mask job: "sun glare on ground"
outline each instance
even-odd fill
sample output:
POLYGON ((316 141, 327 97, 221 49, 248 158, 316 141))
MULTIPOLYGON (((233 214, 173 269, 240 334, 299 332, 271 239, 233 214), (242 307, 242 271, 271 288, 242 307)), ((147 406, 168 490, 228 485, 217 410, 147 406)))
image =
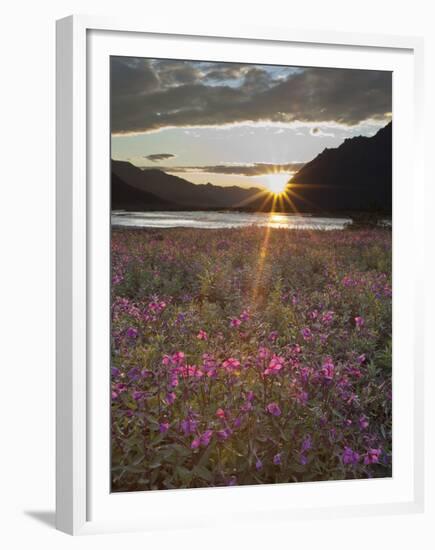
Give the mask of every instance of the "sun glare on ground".
POLYGON ((290 176, 286 173, 276 173, 265 176, 265 183, 269 191, 276 195, 280 195, 280 194, 285 192, 290 176))

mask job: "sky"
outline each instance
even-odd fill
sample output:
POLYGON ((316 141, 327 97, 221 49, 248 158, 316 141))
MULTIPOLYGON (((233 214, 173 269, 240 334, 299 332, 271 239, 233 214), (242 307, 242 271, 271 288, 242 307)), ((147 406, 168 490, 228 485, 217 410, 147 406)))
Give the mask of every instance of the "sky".
POLYGON ((347 69, 260 65, 216 62, 154 59, 127 57, 111 57, 111 139, 113 159, 126 160, 141 168, 157 168, 195 183, 272 187, 274 179, 291 177, 300 167, 325 149, 339 146, 345 139, 359 135, 372 136, 392 119, 392 77, 391 72, 347 69))

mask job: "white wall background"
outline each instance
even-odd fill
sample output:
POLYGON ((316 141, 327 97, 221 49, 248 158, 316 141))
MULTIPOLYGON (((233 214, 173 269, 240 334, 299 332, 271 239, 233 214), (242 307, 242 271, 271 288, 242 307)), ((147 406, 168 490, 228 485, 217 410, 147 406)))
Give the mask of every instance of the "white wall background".
MULTIPOLYGON (((171 548, 266 548, 283 547, 351 549, 412 548, 424 549, 435 547, 434 477, 431 471, 434 463, 434 381, 431 345, 433 330, 434 293, 428 283, 428 297, 426 341, 427 375, 426 381, 428 422, 427 463, 428 503, 425 515, 278 524, 236 529, 189 531, 147 535, 134 534, 73 538, 54 531, 54 283, 54 197, 55 89, 54 85, 55 19, 74 13, 113 15, 125 13, 144 19, 172 19, 182 24, 192 19, 223 24, 227 21, 256 25, 424 36, 426 41, 426 83, 427 229, 427 250, 433 249, 433 224, 431 220, 435 195, 429 183, 434 183, 433 168, 429 165, 435 146, 433 141, 435 84, 435 18, 431 1, 398 2, 393 0, 307 0, 295 2, 290 0, 222 0, 215 2, 204 0, 161 1, 131 0, 116 1, 76 0, 38 1, 16 0, 1 7, 0 103, 0 197, 0 413, 0 544, 6 549, 25 548, 35 545, 40 548, 91 548, 98 543, 108 549, 130 544, 162 549, 171 548)), ((432 252, 427 266, 428 282, 435 277, 432 252)))

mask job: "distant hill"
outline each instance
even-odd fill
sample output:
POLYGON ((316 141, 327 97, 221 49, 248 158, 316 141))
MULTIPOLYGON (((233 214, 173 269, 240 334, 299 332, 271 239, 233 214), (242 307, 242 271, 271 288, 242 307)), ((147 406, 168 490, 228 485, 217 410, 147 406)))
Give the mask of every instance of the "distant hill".
POLYGON ((121 209, 133 211, 138 210, 144 211, 151 210, 161 210, 172 209, 175 205, 158 197, 151 193, 146 192, 136 188, 126 183, 116 174, 112 172, 111 181, 111 194, 112 210, 116 210, 121 209))
MULTIPOLYGON (((112 182, 119 186, 121 182, 143 193, 150 193, 161 200, 175 204, 180 208, 227 208, 236 207, 246 202, 260 192, 260 187, 244 188, 236 186, 221 187, 210 184, 200 185, 194 184, 182 178, 169 174, 157 169, 148 169, 142 170, 128 162, 112 160, 112 182)), ((113 201, 112 208, 116 207, 113 201)))
POLYGON ((293 198, 298 209, 312 211, 316 209, 329 211, 348 210, 363 210, 368 211, 379 210, 391 213, 392 205, 392 122, 370 137, 356 137, 347 139, 338 147, 334 149, 326 149, 311 161, 307 163, 295 174, 289 183, 300 184, 300 188, 294 186, 294 192, 304 199, 293 198))

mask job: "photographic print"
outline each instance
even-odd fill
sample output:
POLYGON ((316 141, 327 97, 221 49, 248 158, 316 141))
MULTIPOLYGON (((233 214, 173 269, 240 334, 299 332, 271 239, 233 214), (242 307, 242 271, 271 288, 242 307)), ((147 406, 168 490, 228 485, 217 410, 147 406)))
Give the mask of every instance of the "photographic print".
POLYGON ((111 482, 112 492, 176 489, 392 477, 392 72, 384 71, 313 67, 286 66, 112 56, 110 61, 111 151, 111 482))

